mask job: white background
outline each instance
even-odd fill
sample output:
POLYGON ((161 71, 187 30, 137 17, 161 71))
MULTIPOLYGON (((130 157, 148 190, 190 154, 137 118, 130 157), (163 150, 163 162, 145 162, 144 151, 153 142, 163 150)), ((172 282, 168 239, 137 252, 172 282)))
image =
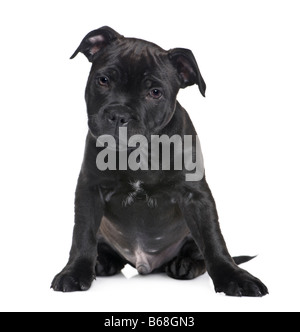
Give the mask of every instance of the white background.
POLYGON ((1 311, 299 311, 299 252, 300 246, 299 179, 300 45, 299 40, 300 26, 298 1, 229 0, 143 1, 118 0, 100 1, 27 1, 0 2, 0 92, 0 149, 1 153, 0 192, 1 197, 0 220, 0 283, 1 287, 0 306, 1 311), (207 85, 207 98, 202 98, 196 86, 181 91, 178 97, 183 106, 188 110, 200 137, 206 168, 207 178, 217 203, 223 234, 232 255, 258 254, 257 258, 243 266, 269 286, 270 295, 263 298, 231 298, 214 292, 212 283, 207 274, 193 281, 175 281, 163 275, 130 277, 133 271, 110 278, 97 278, 89 292, 66 294, 53 292, 49 287, 52 279, 66 264, 71 243, 74 192, 82 158, 87 127, 84 97, 84 89, 90 66, 83 54, 71 61, 70 56, 87 33, 104 25, 109 25, 123 35, 145 39, 156 43, 166 49, 181 47, 192 49, 207 85))

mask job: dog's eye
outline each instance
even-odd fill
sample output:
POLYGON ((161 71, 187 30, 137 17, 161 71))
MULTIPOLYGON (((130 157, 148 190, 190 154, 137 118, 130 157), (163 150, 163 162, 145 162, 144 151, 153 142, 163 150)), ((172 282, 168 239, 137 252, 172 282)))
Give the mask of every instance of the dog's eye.
POLYGON ((150 96, 155 99, 159 99, 162 95, 162 92, 158 89, 154 89, 150 91, 150 96))
POLYGON ((106 76, 102 76, 97 78, 99 79, 97 80, 99 85, 104 86, 108 86, 109 84, 109 80, 106 76))

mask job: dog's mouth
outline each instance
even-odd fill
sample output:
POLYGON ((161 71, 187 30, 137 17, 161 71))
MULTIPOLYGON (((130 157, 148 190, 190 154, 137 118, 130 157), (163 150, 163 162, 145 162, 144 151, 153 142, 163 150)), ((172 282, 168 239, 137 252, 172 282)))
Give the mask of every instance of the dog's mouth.
POLYGON ((148 145, 149 141, 147 137, 149 135, 146 136, 140 133, 128 131, 127 127, 119 127, 113 130, 107 130, 103 131, 96 128, 96 130, 90 127, 90 132, 93 137, 96 141, 96 146, 102 148, 106 148, 107 151, 116 152, 118 153, 126 151, 130 153, 138 149, 140 151, 144 151, 148 150, 148 145))
POLYGON ((88 126, 90 131, 94 138, 98 138, 99 136, 106 135, 114 137, 115 140, 123 139, 124 135, 125 136, 129 138, 135 135, 144 135, 144 136, 148 135, 149 130, 148 126, 147 126, 140 121, 133 119, 129 121, 121 121, 118 123, 114 123, 110 120, 104 119, 97 115, 88 115, 88 126))

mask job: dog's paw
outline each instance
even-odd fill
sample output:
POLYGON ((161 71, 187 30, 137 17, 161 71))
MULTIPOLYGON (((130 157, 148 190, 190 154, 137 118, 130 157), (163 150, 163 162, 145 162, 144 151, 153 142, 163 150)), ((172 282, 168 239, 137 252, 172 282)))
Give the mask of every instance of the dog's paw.
POLYGON ((194 279, 195 278, 202 274, 206 271, 205 264, 203 260, 194 260, 189 257, 177 257, 169 263, 166 267, 165 271, 167 275, 175 279, 186 280, 194 279))
POLYGON ((108 265, 106 261, 100 260, 102 261, 97 261, 95 270, 97 276, 112 276, 117 274, 120 273, 120 272, 124 266, 124 263, 119 262, 115 261, 117 262, 112 261, 108 265))
POLYGON ((112 249, 107 243, 103 242, 99 242, 98 245, 98 255, 95 270, 97 276, 112 276, 119 273, 124 268, 125 264, 125 263, 124 259, 119 256, 117 252, 112 249))
POLYGON ((55 276, 52 282, 51 287, 55 291, 67 292, 84 291, 88 290, 91 286, 92 283, 95 278, 94 272, 87 270, 78 269, 70 268, 65 268, 62 272, 55 276))
POLYGON ((218 282, 214 281, 215 287, 215 292, 223 292, 229 296, 242 296, 257 297, 261 297, 268 294, 268 290, 266 286, 257 278, 252 275, 246 271, 242 269, 238 269, 231 274, 227 276, 220 277, 218 282))

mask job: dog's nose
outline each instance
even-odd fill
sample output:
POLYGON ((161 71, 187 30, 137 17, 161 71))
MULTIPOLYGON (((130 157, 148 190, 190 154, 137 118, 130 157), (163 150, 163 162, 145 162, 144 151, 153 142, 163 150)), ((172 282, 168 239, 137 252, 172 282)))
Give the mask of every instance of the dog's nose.
POLYGON ((129 113, 120 111, 113 111, 108 114, 107 113, 108 120, 110 123, 120 127, 124 126, 128 126, 127 125, 130 120, 132 120, 132 116, 129 113))

